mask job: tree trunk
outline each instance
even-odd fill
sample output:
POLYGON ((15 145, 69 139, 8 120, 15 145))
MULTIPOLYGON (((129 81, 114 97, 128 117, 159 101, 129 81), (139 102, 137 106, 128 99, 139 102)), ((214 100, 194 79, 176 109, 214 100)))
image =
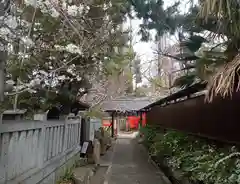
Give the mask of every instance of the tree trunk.
MULTIPOLYGON (((7 42, 4 40, 0 40, 0 101, 3 102, 4 100, 5 82, 5 74, 6 76, 5 68, 7 57, 7 42)), ((0 3, 0 17, 4 16, 4 15, 10 11, 10 0, 2 0, 0 3)))
POLYGON ((0 102, 3 102, 4 100, 5 83, 5 74, 6 76, 5 68, 7 56, 7 51, 0 51, 0 102))

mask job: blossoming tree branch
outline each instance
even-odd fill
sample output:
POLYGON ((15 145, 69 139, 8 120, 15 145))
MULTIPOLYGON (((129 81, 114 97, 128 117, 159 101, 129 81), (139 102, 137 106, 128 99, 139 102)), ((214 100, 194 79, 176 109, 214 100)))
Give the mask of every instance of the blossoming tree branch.
POLYGON ((63 96, 67 97, 66 102, 70 99, 75 99, 84 94, 93 87, 90 81, 93 78, 100 78, 109 74, 109 67, 112 73, 121 70, 122 62, 129 53, 122 55, 116 52, 116 48, 125 46, 127 42, 127 34, 123 33, 121 26, 126 14, 129 10, 128 4, 123 0, 118 3, 112 0, 104 1, 95 0, 91 1, 85 0, 18 0, 14 1, 8 0, 2 0, 0 4, 0 18, 1 22, 0 35, 1 52, 0 55, 0 91, 1 101, 7 100, 7 106, 12 106, 16 109, 18 105, 29 104, 31 98, 31 106, 42 108, 46 101, 55 101, 63 96), (116 61, 111 58, 123 58, 116 61), (115 62, 115 65, 111 64, 115 62))

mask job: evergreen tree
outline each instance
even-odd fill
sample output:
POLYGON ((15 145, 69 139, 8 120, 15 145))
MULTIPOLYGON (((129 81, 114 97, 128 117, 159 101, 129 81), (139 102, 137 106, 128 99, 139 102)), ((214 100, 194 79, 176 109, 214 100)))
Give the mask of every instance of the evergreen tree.
POLYGON ((238 74, 239 59, 238 54, 239 46, 239 26, 238 22, 239 12, 239 2, 235 0, 217 1, 209 0, 199 1, 196 5, 192 4, 186 14, 182 14, 179 10, 180 3, 176 3, 173 5, 164 9, 164 1, 160 0, 147 1, 145 0, 140 1, 130 0, 138 17, 143 19, 140 32, 144 41, 149 38, 149 30, 154 29, 157 31, 157 36, 161 36, 166 33, 173 34, 178 34, 179 44, 181 52, 177 55, 172 56, 165 53, 163 55, 176 59, 184 64, 185 75, 176 80, 175 85, 186 86, 190 85, 197 80, 195 79, 206 81, 208 82, 210 91, 209 95, 211 98, 216 95, 219 94, 223 96, 230 95, 235 90, 240 80, 235 78, 238 74))

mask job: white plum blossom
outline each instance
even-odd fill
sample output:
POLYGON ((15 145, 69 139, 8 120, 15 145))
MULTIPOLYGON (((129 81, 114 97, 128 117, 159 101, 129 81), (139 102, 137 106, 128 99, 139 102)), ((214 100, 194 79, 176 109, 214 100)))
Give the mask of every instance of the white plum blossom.
POLYGON ((68 52, 82 54, 82 52, 80 48, 78 48, 80 47, 74 44, 68 44, 66 47, 66 49, 68 52))
POLYGON ((81 76, 77 76, 77 81, 81 81, 82 79, 82 77, 81 76))
POLYGON ((44 75, 44 76, 48 76, 48 73, 42 70, 39 70, 38 73, 44 75))
POLYGON ((78 12, 78 7, 75 5, 71 6, 69 6, 67 11, 68 13, 69 14, 73 16, 77 16, 78 12))
POLYGON ((34 87, 41 84, 41 80, 38 78, 34 78, 36 79, 31 80, 29 84, 29 87, 34 87))
POLYGON ((33 47, 34 45, 34 41, 33 43, 32 39, 27 36, 23 37, 21 37, 21 40, 26 47, 29 48, 33 47))
POLYGON ((10 15, 10 16, 5 17, 4 19, 4 23, 9 27, 13 29, 16 29, 18 25, 16 18, 16 17, 10 15))
POLYGON ((59 12, 55 9, 54 4, 54 3, 56 3, 51 0, 24 0, 25 5, 26 5, 39 8, 42 13, 47 13, 51 15, 51 16, 55 18, 59 17, 59 12))
POLYGON ((8 28, 4 27, 1 27, 0 30, 0 36, 2 37, 6 37, 6 36, 11 34, 11 32, 8 28))
POLYGON ((56 45, 54 46, 56 50, 61 51, 67 51, 68 52, 82 55, 82 51, 79 46, 76 45, 71 43, 72 44, 69 44, 65 46, 56 45))
MULTIPOLYGON (((48 59, 51 60, 55 60, 57 58, 53 56, 49 56, 48 59)), ((51 62, 47 63, 50 65, 51 65, 51 62)))
POLYGON ((26 85, 19 85, 14 87, 17 91, 22 90, 26 88, 26 85))
POLYGON ((79 6, 73 5, 72 6, 68 6, 68 7, 67 11, 69 15, 74 16, 78 16, 76 15, 82 14, 83 10, 84 10, 84 6, 80 5, 79 6))
POLYGON ((18 54, 18 58, 21 59, 29 59, 30 58, 30 54, 27 54, 23 52, 19 52, 18 54))
POLYGON ((64 47, 59 45, 54 45, 54 48, 59 51, 63 51, 64 49, 64 47))
POLYGON ((87 6, 85 7, 82 5, 81 4, 77 6, 75 5, 69 5, 67 4, 72 2, 71 1, 63 0, 61 3, 61 8, 58 1, 50 0, 26 0, 23 2, 27 5, 39 8, 42 13, 49 13, 52 17, 56 18, 59 17, 60 14, 58 9, 61 9, 69 15, 72 16, 76 16, 83 13, 83 10, 88 10, 88 8, 87 6))
POLYGON ((30 88, 29 88, 26 90, 30 93, 37 93, 37 91, 30 88))
POLYGON ((16 83, 12 80, 8 80, 7 79, 6 84, 13 85, 16 83))
POLYGON ((37 0, 24 0, 25 5, 27 5, 35 7, 37 4, 37 0))
POLYGON ((69 73, 73 73, 73 70, 70 68, 68 68, 67 71, 69 73))
POLYGON ((53 10, 51 14, 52 16, 52 17, 56 18, 60 16, 58 15, 60 15, 58 11, 54 10, 54 12, 53 10))
POLYGON ((62 76, 58 76, 58 80, 65 80, 66 78, 66 76, 64 75, 60 75, 62 76))

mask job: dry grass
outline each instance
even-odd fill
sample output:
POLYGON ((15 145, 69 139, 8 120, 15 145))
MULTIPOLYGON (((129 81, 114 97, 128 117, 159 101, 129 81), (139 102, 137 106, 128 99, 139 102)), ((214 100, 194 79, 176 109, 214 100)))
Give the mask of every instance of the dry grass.
POLYGON ((240 35, 240 29, 239 18, 240 14, 239 7, 240 9, 240 4, 239 0, 200 0, 201 6, 200 10, 198 14, 199 17, 207 22, 209 21, 209 18, 213 18, 217 20, 217 29, 215 33, 218 33, 215 35, 216 34, 212 34, 219 37, 223 34, 226 35, 231 35, 233 38, 237 36, 239 39, 240 35))
POLYGON ((211 102, 215 96, 221 96, 224 98, 228 96, 232 97, 233 92, 238 91, 240 88, 240 79, 239 75, 240 65, 240 54, 236 56, 233 61, 226 64, 219 69, 219 70, 212 78, 209 82, 207 89, 208 91, 206 95, 206 99, 204 99, 208 102, 211 102), (237 85, 236 83, 237 81, 237 85))
MULTIPOLYGON (((231 36, 235 39, 240 38, 240 26, 239 21, 240 11, 238 11, 240 6, 240 2, 237 0, 201 0, 201 6, 200 11, 198 16, 206 21, 210 20, 207 18, 212 17, 218 19, 219 23, 217 23, 219 31, 214 34, 220 35, 224 32, 231 36), (228 23, 231 22, 231 24, 228 23)), ((220 96, 224 98, 232 96, 233 92, 238 91, 240 87, 239 79, 240 59, 240 54, 239 54, 231 61, 230 61, 219 69, 216 73, 211 79, 208 83, 208 92, 205 99, 207 102, 211 102, 215 96, 220 96)))
POLYGON ((220 14, 221 15, 224 14, 226 18, 227 17, 230 20, 234 17, 233 12, 231 9, 234 8, 238 8, 239 4, 240 3, 236 0, 202 0, 201 3, 201 8, 199 14, 199 16, 205 18, 206 22, 207 21, 209 16, 213 15, 217 15, 220 20, 221 18, 220 14))

